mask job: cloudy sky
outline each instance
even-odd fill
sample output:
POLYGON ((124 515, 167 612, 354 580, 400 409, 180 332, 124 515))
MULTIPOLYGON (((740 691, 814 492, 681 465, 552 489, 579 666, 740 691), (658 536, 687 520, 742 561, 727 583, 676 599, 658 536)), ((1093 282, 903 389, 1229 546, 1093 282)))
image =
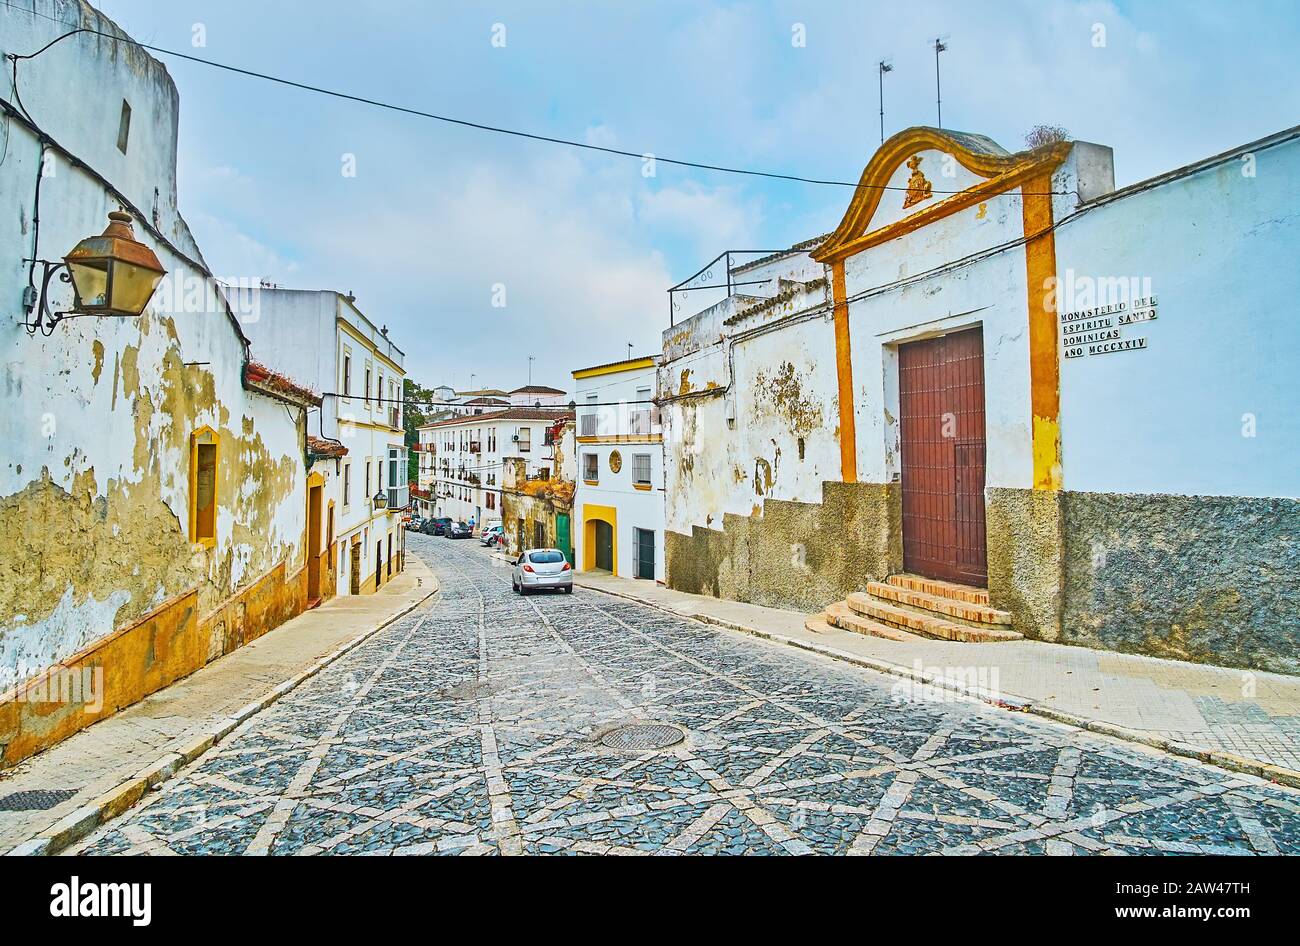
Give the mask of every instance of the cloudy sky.
MULTIPOLYGON (((933 38, 947 37, 942 59, 944 126, 987 134, 1014 151, 1034 123, 1063 124, 1073 137, 1112 145, 1121 186, 1295 124, 1300 6, 1292 2, 1067 2, 1063 0, 710 2, 460 3, 310 0, 99 0, 98 5, 138 40, 262 72, 459 118, 667 157, 854 181, 879 141, 876 61, 890 56, 895 70, 886 77, 885 131, 935 122, 933 38)), ((668 319, 666 289, 724 250, 780 248, 833 229, 847 204, 847 188, 786 183, 657 165, 654 177, 643 176, 642 162, 466 129, 273 85, 163 55, 181 91, 180 204, 215 272, 293 287, 352 290, 360 307, 406 351, 408 373, 421 383, 513 387, 524 382, 532 354, 534 381, 570 389, 572 369, 656 350, 668 319)))

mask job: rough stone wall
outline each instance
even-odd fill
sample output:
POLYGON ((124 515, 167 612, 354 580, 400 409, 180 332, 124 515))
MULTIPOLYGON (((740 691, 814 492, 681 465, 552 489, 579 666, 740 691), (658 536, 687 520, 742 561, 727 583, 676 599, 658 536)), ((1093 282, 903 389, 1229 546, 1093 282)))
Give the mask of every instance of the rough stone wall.
POLYGON ((1300 499, 1065 492, 1062 497, 1065 531, 1064 642, 1170 658, 1300 674, 1300 499))
POLYGON ((724 515, 722 530, 694 526, 690 535, 668 530, 665 534, 667 585, 674 589, 768 606, 814 611, 901 568, 901 498, 896 484, 852 484, 825 482, 820 504, 767 499, 759 516, 724 515))
POLYGON ((1015 629, 1027 637, 1054 642, 1061 637, 1062 533, 1061 493, 1047 490, 987 488, 985 505, 988 587, 991 605, 1013 614, 1015 629))

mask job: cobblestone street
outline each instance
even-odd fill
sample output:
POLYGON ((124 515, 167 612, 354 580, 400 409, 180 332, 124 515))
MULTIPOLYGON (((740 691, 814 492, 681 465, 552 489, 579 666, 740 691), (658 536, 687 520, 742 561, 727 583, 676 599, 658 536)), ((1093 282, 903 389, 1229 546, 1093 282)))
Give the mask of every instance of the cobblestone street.
POLYGON ((511 592, 509 572, 473 543, 409 535, 409 547, 440 577, 441 594, 348 654, 250 721, 155 794, 71 850, 82 853, 436 853, 461 854, 582 853, 869 854, 964 853, 1300 853, 1300 795, 1222 770, 1188 763, 1003 710, 904 690, 904 683, 579 588, 571 595, 519 597, 511 592), (635 721, 672 724, 685 738, 657 752, 609 748, 602 741, 613 727, 635 721))

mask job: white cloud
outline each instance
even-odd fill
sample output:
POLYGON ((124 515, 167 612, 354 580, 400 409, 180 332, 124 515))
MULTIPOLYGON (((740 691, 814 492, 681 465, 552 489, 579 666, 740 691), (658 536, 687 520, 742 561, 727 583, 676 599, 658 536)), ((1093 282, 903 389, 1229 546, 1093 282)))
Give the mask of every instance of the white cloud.
POLYGON ((756 247, 763 220, 761 205, 757 199, 744 197, 736 188, 726 187, 707 188, 691 180, 680 185, 642 193, 637 202, 638 221, 663 235, 683 239, 693 246, 701 264, 726 249, 756 247))

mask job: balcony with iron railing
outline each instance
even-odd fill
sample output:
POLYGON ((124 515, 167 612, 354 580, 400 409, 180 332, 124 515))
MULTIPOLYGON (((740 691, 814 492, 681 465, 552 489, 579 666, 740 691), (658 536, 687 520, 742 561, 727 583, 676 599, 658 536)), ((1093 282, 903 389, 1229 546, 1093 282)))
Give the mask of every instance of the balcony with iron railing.
POLYGON ((690 277, 668 289, 670 312, 670 326, 737 292, 745 294, 755 291, 755 287, 766 286, 772 283, 771 277, 752 279, 737 278, 736 271, 765 257, 786 252, 781 250, 729 250, 722 253, 690 277))

